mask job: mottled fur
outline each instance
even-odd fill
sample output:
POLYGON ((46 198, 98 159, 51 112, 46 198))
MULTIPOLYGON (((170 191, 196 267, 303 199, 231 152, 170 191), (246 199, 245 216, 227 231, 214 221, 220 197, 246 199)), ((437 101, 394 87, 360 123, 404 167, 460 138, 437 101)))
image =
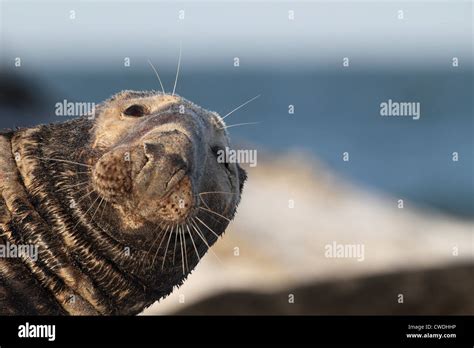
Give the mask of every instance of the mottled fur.
POLYGON ((137 314, 147 306, 170 293, 174 286, 180 285, 225 228, 234 216, 246 174, 240 167, 234 164, 224 166, 216 161, 213 152, 215 146, 228 146, 228 138, 222 121, 217 114, 207 111, 179 97, 152 92, 123 91, 97 107, 95 120, 82 117, 71 121, 0 133, 0 243, 37 245, 39 253, 37 262, 29 258, 0 258, 0 314, 127 314, 137 314), (148 114, 138 119, 125 117, 122 111, 132 104, 145 105, 148 114), (174 213, 176 206, 170 207, 182 196, 188 204, 185 210, 174 213), (173 183, 173 167, 186 163, 178 182, 173 183), (116 160, 128 148, 132 158, 130 162, 116 160), (200 219, 202 223, 191 225, 190 218, 200 219), (166 240, 176 248, 164 250, 166 240), (201 239, 195 230, 196 225, 201 233, 201 239), (189 240, 194 233, 193 245, 189 240), (144 164, 148 170, 144 177, 144 164), (160 183, 165 174, 168 178, 160 183))

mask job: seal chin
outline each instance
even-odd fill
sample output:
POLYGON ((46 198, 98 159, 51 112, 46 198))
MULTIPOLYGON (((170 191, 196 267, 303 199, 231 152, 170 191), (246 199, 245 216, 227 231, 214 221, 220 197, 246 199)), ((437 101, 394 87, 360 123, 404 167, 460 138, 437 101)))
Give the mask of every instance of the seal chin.
POLYGON ((180 223, 189 218, 192 214, 196 205, 195 195, 193 193, 191 181, 188 175, 185 175, 181 180, 172 187, 166 195, 159 199, 147 198, 143 198, 138 200, 137 210, 141 216, 149 220, 171 223, 180 223))

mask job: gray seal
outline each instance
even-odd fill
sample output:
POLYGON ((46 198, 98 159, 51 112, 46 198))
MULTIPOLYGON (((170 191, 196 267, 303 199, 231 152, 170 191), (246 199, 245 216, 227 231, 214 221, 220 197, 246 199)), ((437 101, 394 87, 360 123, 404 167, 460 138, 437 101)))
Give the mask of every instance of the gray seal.
POLYGON ((81 117, 66 122, 1 132, 0 140, 0 315, 134 315, 171 292, 175 286, 181 285, 207 251, 223 233, 235 214, 247 174, 238 164, 218 162, 218 153, 230 145, 225 123, 217 113, 208 111, 178 96, 156 92, 122 91, 98 106, 93 117, 81 117))

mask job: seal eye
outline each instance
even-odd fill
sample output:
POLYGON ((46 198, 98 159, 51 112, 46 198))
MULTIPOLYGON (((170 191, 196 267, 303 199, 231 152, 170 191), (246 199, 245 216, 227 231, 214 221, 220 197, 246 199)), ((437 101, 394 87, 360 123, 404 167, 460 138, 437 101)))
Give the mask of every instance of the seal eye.
POLYGON ((137 104, 133 104, 124 110, 123 113, 124 115, 134 117, 141 117, 147 114, 147 109, 142 105, 137 104))

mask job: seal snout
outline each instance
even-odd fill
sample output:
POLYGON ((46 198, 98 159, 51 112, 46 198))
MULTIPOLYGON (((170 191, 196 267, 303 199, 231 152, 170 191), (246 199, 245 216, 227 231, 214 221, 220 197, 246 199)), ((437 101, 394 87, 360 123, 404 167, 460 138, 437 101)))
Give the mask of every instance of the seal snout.
POLYGON ((161 199, 171 191, 186 175, 190 175, 192 170, 191 165, 193 158, 193 146, 185 134, 178 131, 158 133, 158 134, 144 138, 142 148, 143 153, 146 158, 146 162, 141 170, 134 179, 136 193, 150 198, 161 199))
POLYGON ((176 130, 150 132, 142 140, 142 146, 136 150, 141 151, 146 161, 139 173, 134 178, 134 192, 140 212, 148 217, 153 216, 162 221, 175 222, 182 221, 187 218, 195 204, 194 197, 195 176, 193 163, 196 161, 193 143, 185 133, 176 130))
POLYGON ((125 207, 147 219, 155 220, 180 221, 186 219, 195 205, 195 194, 194 190, 197 175, 195 171, 196 153, 194 145, 187 134, 175 129, 167 131, 151 131, 141 138, 129 143, 120 145, 110 150, 101 157, 93 168, 93 181, 95 188, 104 198, 110 202, 122 205, 126 202, 125 207))

